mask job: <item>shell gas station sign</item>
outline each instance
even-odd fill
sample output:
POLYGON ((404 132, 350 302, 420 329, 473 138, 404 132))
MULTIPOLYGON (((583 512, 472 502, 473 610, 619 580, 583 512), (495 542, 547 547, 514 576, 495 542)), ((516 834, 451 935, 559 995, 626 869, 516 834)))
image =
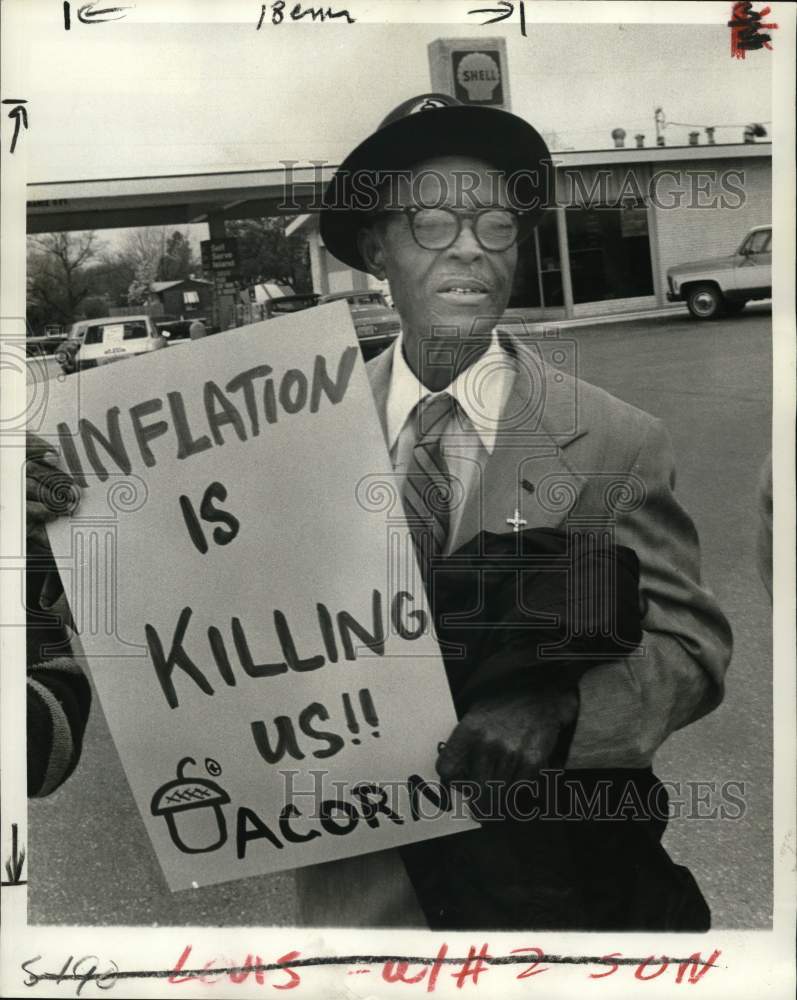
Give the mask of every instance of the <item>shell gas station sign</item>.
POLYGON ((469 39, 458 38, 454 39, 438 39, 429 45, 430 74, 433 91, 449 94, 465 104, 487 106, 510 111, 510 103, 506 44, 503 38, 489 38, 469 39))

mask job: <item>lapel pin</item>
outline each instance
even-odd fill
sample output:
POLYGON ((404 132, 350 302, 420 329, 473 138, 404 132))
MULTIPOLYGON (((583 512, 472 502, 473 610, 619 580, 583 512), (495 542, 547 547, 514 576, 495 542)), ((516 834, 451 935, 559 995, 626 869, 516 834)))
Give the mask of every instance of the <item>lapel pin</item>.
POLYGON ((512 525, 515 533, 518 533, 522 525, 526 525, 528 522, 520 517, 520 512, 516 507, 514 514, 514 518, 506 518, 506 523, 512 525))

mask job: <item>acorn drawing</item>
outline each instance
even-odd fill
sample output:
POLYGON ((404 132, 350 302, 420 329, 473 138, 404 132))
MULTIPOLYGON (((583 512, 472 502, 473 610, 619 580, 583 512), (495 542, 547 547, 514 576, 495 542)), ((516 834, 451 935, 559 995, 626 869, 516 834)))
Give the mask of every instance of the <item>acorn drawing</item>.
POLYGON ((227 840, 226 820, 221 807, 231 801, 228 793, 214 781, 204 778, 185 777, 184 770, 187 765, 197 766, 195 760, 186 756, 177 764, 177 777, 160 787, 154 794, 151 805, 151 814, 164 817, 174 845, 184 853, 206 853, 220 848, 227 840), (178 813, 180 829, 178 833, 178 813))

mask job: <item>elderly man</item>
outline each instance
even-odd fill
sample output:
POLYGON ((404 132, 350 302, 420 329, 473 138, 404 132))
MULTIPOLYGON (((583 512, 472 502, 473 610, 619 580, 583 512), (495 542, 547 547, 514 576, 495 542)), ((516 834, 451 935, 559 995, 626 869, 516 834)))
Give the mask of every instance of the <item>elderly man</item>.
MULTIPOLYGON (((343 163, 326 194, 320 229, 326 246, 338 259, 388 281, 402 324, 402 337, 366 366, 393 467, 403 474, 407 514, 424 513, 424 479, 444 468, 460 499, 431 514, 429 539, 437 553, 454 554, 484 533, 507 533, 508 521, 554 531, 577 517, 612 523, 617 542, 638 556, 642 641, 638 654, 601 662, 571 684, 480 693, 439 752, 438 767, 442 780, 505 783, 562 765, 589 785, 589 775, 610 775, 612 788, 623 775, 648 799, 660 788, 650 768, 654 753, 670 733, 713 709, 720 701, 732 643, 728 624, 700 579, 698 540, 692 522, 673 496, 674 466, 667 434, 659 420, 545 363, 533 341, 499 326, 510 296, 519 246, 550 196, 550 157, 543 140, 527 122, 499 110, 463 106, 446 95, 429 94, 402 103, 343 163)), ((688 871, 672 864, 660 844, 666 815, 616 831, 600 821, 512 827, 514 856, 478 855, 485 886, 492 886, 489 917, 480 908, 478 895, 441 903, 421 882, 435 864, 414 865, 412 852, 384 851, 296 871, 302 923, 319 926, 578 927, 588 929, 706 929, 709 914, 688 871), (536 881, 553 897, 572 901, 549 916, 533 902, 536 881), (547 843, 566 842, 566 851, 536 856, 532 834, 552 830, 547 843), (517 890, 515 860, 526 852, 536 861, 517 890), (502 910, 502 894, 514 895, 509 908, 502 910)), ((448 856, 462 860, 442 892, 471 879, 468 850, 477 840, 467 833, 435 841, 442 867, 448 856)), ((30 509, 31 525, 51 516, 39 503, 30 509)))
MULTIPOLYGON (((559 763, 581 774, 643 775, 650 779, 653 754, 670 733, 713 709, 720 702, 731 649, 730 627, 700 580, 698 540, 692 522, 673 496, 674 468, 667 432, 658 420, 594 387, 546 366, 530 344, 497 326, 510 298, 519 244, 551 195, 549 150, 534 129, 518 117, 494 109, 466 107, 446 95, 429 94, 404 102, 348 157, 329 186, 320 231, 330 253, 388 283, 402 322, 402 337, 367 366, 393 467, 410 477, 418 473, 415 444, 432 441, 436 457, 466 494, 444 524, 441 551, 451 554, 480 531, 505 532, 514 510, 535 527, 562 527, 566 517, 607 517, 607 487, 614 481, 638 491, 637 500, 614 510, 616 538, 639 555, 643 637, 642 655, 606 663, 585 673, 575 688, 485 698, 470 707, 441 751, 437 768, 443 780, 510 781, 559 763), (546 484, 562 484, 571 503, 554 503, 546 484), (354 204, 347 191, 375 191, 377 197, 354 204)), ((368 926, 428 926, 431 908, 421 905, 398 852, 388 851, 296 871, 303 921, 313 925, 368 926)), ((684 889, 693 902, 659 903, 661 914, 642 913, 638 901, 648 868, 647 896, 658 891, 653 869, 662 871, 661 824, 654 833, 658 855, 635 872, 636 888, 618 896, 614 912, 573 915, 567 927, 618 928, 704 929, 708 916, 695 915, 695 885, 684 889), (638 912, 618 915, 625 905, 638 912)), ((582 867, 556 874, 563 886, 580 878, 592 880, 585 898, 614 890, 613 875, 605 870, 595 881, 582 867)), ((618 843, 593 860, 596 867, 634 865, 618 843)), ((544 924, 530 904, 525 914, 495 918, 531 927, 544 924)), ((575 849, 583 855, 602 834, 593 825, 575 849)), ((508 889, 512 876, 496 857, 496 879, 508 889)), ((453 926, 485 926, 477 911, 453 926)), ((407 486, 404 504, 419 506, 418 491, 407 486)), ((438 843, 453 850, 469 834, 438 843)), ((689 874, 672 865, 675 880, 689 874)), ((562 829, 584 832, 583 822, 562 829)))

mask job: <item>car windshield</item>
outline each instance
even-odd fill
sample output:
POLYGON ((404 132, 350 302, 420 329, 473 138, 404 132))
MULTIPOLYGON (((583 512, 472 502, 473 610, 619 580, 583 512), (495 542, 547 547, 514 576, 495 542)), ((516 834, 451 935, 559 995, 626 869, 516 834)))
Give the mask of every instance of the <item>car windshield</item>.
POLYGON ((146 322, 132 322, 95 325, 87 328, 83 344, 90 345, 103 343, 106 337, 110 340, 126 340, 146 338, 148 333, 146 322))
POLYGON ((360 307, 366 307, 376 305, 384 305, 381 294, 377 293, 349 296, 347 300, 351 306, 355 308, 360 307))
POLYGON ((338 301, 346 300, 350 306, 354 309, 366 307, 381 306, 388 307, 381 292, 376 291, 374 292, 350 293, 343 293, 331 294, 323 297, 321 301, 326 304, 338 301))
POLYGON ((172 342, 180 340, 190 339, 190 324, 184 323, 180 323, 173 326, 165 326, 160 328, 159 332, 172 342))
POLYGON ((270 308, 272 312, 278 312, 287 313, 307 308, 315 304, 315 300, 311 297, 306 299, 282 299, 272 300, 270 304, 270 308))
POLYGON ((771 230, 767 229, 755 231, 746 237, 738 251, 741 254, 760 253, 768 251, 771 237, 771 230))

